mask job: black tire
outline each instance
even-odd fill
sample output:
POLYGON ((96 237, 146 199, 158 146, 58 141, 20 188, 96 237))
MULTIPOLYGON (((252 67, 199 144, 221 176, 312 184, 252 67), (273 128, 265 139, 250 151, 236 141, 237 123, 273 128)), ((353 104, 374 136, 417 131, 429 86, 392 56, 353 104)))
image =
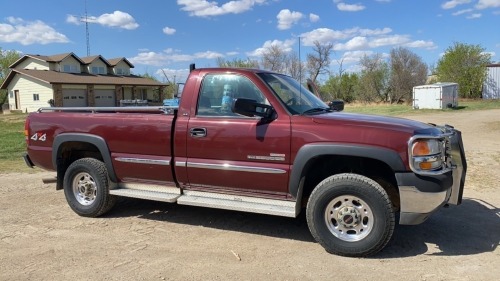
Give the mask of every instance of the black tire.
POLYGON ((307 205, 306 216, 308 225, 312 235, 318 243, 324 247, 327 252, 341 256, 362 257, 372 255, 383 249, 390 239, 393 233, 395 224, 394 212, 389 197, 383 188, 376 182, 364 176, 346 173, 329 177, 317 185, 311 194, 307 205))
POLYGON ((93 158, 83 158, 73 162, 68 168, 64 176, 64 191, 66 199, 69 205, 74 212, 81 216, 88 217, 97 217, 109 211, 114 205, 116 201, 116 197, 109 194, 109 183, 107 170, 103 162, 93 158))

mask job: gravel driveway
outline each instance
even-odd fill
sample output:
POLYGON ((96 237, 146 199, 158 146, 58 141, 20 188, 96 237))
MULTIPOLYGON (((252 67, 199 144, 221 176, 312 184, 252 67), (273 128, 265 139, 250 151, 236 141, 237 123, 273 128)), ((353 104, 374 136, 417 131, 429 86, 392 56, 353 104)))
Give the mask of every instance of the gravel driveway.
POLYGON ((451 124, 462 131, 469 167, 462 205, 441 209, 423 224, 415 226, 398 226, 391 241, 383 251, 371 258, 346 258, 328 254, 311 238, 304 216, 295 219, 210 209, 131 199, 124 199, 106 216, 98 218, 82 218, 73 213, 67 205, 62 191, 55 191, 55 184, 42 184, 41 179, 54 175, 44 172, 29 174, 0 174, 0 280, 327 280, 498 280, 500 273, 500 144, 500 109, 471 112, 442 112, 408 117, 413 119, 440 124, 451 124))

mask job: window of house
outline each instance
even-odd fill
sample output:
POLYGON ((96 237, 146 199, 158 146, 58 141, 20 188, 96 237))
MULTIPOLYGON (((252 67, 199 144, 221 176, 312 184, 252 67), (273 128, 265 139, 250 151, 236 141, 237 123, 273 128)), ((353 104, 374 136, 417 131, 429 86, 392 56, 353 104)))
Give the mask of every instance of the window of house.
POLYGON ((148 98, 147 91, 147 89, 141 89, 139 95, 140 95, 140 99, 145 100, 149 99, 148 98))
POLYGON ((74 73, 78 72, 77 69, 77 65, 63 65, 63 72, 74 73))
POLYGON ((105 68, 101 66, 93 66, 91 69, 91 73, 96 74, 106 74, 105 72, 105 68))
POLYGON ((38 101, 39 99, 39 94, 33 94, 33 101, 38 101))
POLYGON ((116 70, 115 70, 117 75, 127 75, 129 74, 127 70, 124 68, 116 68, 116 70))
POLYGON ((9 99, 10 98, 14 98, 14 91, 10 91, 9 99))

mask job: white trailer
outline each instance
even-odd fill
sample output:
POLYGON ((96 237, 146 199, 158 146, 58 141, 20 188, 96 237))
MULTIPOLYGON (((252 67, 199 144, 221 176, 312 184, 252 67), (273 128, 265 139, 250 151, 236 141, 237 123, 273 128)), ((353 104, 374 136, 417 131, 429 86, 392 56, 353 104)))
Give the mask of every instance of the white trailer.
POLYGON ((458 83, 436 83, 429 85, 415 86, 413 89, 413 109, 443 109, 452 107, 454 108, 458 106, 458 83))

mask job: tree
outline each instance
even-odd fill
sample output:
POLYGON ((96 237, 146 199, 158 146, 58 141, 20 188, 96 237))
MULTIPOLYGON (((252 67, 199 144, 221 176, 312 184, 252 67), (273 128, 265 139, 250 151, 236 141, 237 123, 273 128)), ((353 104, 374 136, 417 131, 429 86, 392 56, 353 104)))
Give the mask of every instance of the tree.
MULTIPOLYGON (((0 85, 4 82, 8 75, 10 71, 10 70, 9 66, 13 64, 15 62, 20 59, 20 54, 16 51, 11 50, 5 51, 3 51, 1 47, 0 50, 0 85)), ((4 104, 6 102, 7 98, 7 91, 5 90, 0 90, 0 106, 4 104)))
POLYGON ((299 81, 303 81, 305 69, 304 65, 296 53, 287 53, 277 45, 272 45, 265 50, 264 50, 261 61, 263 68, 272 71, 289 75, 295 79, 299 81))
POLYGON ((234 59, 231 61, 226 60, 222 57, 218 57, 216 61, 218 67, 229 67, 248 68, 259 68, 259 65, 257 61, 249 59, 245 60, 239 59, 234 59))
POLYGON ((359 75, 356 73, 349 73, 341 72, 339 75, 330 76, 323 86, 321 86, 320 90, 323 100, 341 99, 347 103, 352 102, 356 99, 357 94, 359 85, 359 75))
POLYGON ((390 65, 391 69, 390 78, 390 86, 389 99, 391 103, 399 103, 404 101, 408 103, 412 102, 412 92, 414 86, 425 84, 427 76, 428 70, 427 66, 420 57, 406 48, 401 47, 390 50, 390 65))
POLYGON ((321 45, 320 41, 314 41, 313 53, 307 55, 307 69, 310 75, 310 79, 314 82, 316 82, 318 76, 324 74, 328 74, 329 70, 330 62, 330 56, 333 50, 333 44, 329 43, 325 45, 321 45))
POLYGON ((438 61, 436 69, 438 80, 444 82, 455 82, 459 84, 459 96, 463 98, 480 98, 482 93, 482 85, 486 78, 487 72, 486 66, 490 63, 491 55, 484 52, 486 50, 479 45, 470 45, 468 44, 455 42, 454 45, 448 48, 442 58, 438 61))
POLYGON ((364 102, 370 102, 387 101, 389 90, 388 84, 389 78, 389 69, 387 63, 383 59, 381 54, 375 54, 370 56, 365 55, 360 61, 362 69, 360 78, 359 79, 359 98, 364 102))
POLYGON ((287 66, 288 54, 279 46, 274 44, 264 50, 261 61, 263 68, 268 70, 273 71, 280 73, 285 73, 287 66))
POLYGON ((287 61, 286 74, 287 74, 291 76, 298 81, 304 81, 305 69, 304 62, 303 64, 299 57, 296 53, 290 53, 288 56, 287 61))

